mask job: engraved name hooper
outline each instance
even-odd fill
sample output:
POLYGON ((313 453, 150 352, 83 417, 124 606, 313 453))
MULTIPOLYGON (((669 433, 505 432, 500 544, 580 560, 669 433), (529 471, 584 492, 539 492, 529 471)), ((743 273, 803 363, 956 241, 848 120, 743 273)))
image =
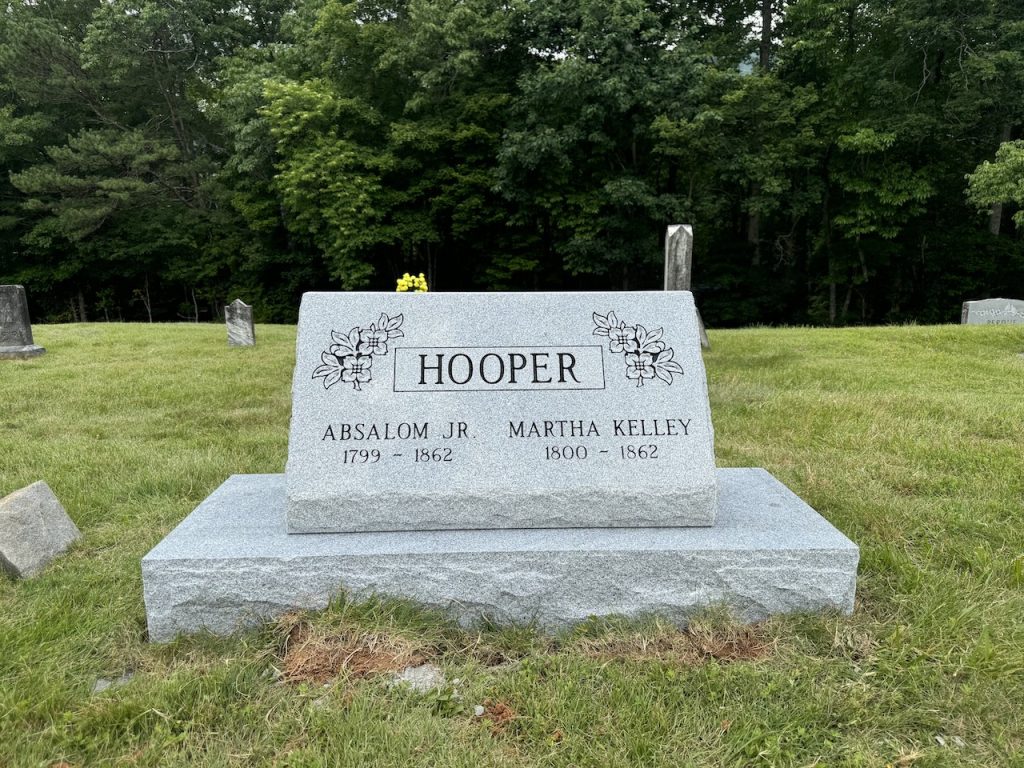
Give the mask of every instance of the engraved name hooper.
MULTIPOLYGON (((604 349, 597 344, 558 347, 396 347, 393 356, 393 392, 541 389, 605 389, 604 349)), ((402 314, 391 316, 382 312, 377 321, 364 327, 354 327, 348 333, 331 331, 332 344, 321 355, 321 363, 313 372, 313 379, 322 379, 325 390, 340 382, 351 383, 356 391, 373 379, 374 361, 389 354, 389 346, 393 339, 404 337, 402 314)), ((663 342, 663 328, 649 329, 639 324, 629 325, 611 312, 604 315, 594 312, 592 316, 594 324, 593 335, 607 337, 610 352, 624 355, 627 377, 641 387, 646 381, 657 380, 671 385, 674 375, 683 375, 682 367, 674 359, 674 350, 663 342)))

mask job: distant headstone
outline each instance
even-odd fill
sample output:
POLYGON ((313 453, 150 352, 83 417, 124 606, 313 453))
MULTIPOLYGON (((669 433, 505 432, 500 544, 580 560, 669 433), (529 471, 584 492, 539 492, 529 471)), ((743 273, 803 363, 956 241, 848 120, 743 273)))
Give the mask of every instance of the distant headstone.
POLYGON ((240 346, 254 346, 256 342, 252 311, 252 307, 237 299, 224 308, 225 318, 228 334, 228 344, 233 347, 240 346))
POLYGON ((40 571, 54 558, 66 550, 81 534, 47 484, 40 481, 0 499, 0 568, 17 578, 31 577, 40 571))
MULTIPOLYGON (((691 291, 693 232, 691 225, 671 225, 667 228, 665 244, 664 290, 669 291, 691 291)), ((710 349, 710 344, 702 318, 695 306, 700 343, 703 348, 710 349)))
POLYGON ((664 290, 691 291, 693 236, 692 225, 668 225, 665 243, 665 273, 664 290))
POLYGON ((985 325, 992 324, 1024 324, 1024 300, 994 298, 982 300, 964 302, 962 308, 961 324, 985 325))
POLYGON ((713 439, 704 368, 699 349, 693 299, 688 292, 540 294, 421 294, 401 300, 375 293, 307 293, 301 304, 288 465, 288 523, 292 532, 615 526, 712 525, 717 507, 713 439))
POLYGON ((25 291, 22 285, 0 285, 0 359, 21 359, 33 357, 43 354, 45 349, 34 344, 25 291))

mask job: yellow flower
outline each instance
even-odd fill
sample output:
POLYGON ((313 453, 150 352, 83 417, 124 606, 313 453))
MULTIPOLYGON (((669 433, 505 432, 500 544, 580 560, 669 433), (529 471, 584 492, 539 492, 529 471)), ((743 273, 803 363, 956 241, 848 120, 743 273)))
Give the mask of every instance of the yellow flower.
POLYGON ((396 292, 428 292, 427 280, 422 272, 414 276, 407 272, 401 277, 396 280, 396 292))

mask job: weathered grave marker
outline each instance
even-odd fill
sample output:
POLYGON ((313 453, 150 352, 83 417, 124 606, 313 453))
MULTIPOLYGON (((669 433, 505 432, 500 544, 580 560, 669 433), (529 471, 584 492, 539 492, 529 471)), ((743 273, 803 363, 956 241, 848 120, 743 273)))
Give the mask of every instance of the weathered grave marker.
POLYGON ((240 299, 236 299, 229 305, 224 308, 224 313, 228 336, 228 345, 232 347, 243 346, 255 346, 255 332, 253 320, 252 307, 244 303, 240 299))
POLYGON ((34 344, 25 289, 20 285, 0 285, 0 359, 21 359, 33 357, 43 354, 45 349, 34 344))
POLYGON ((691 293, 423 294, 412 298, 377 294, 306 293, 301 309, 288 464, 288 530, 300 532, 559 527, 711 525, 717 508, 712 426, 691 293))
POLYGON ((1024 324, 1024 300, 995 298, 975 301, 967 301, 963 303, 961 320, 962 324, 986 325, 991 324, 1024 324))
MULTIPOLYGON (((669 225, 666 232, 665 247, 664 291, 691 291, 693 232, 691 225, 669 225)), ((694 306, 701 347, 710 349, 710 344, 702 318, 698 309, 694 306)))
POLYGON ((142 560, 149 637, 158 641, 203 629, 221 633, 295 609, 322 609, 338 591, 404 596, 449 611, 466 624, 482 617, 561 628, 595 614, 660 615, 678 621, 709 604, 724 604, 746 621, 782 612, 853 608, 858 548, 763 469, 714 469, 710 412, 692 297, 688 292, 568 294, 306 294, 300 311, 289 456, 285 475, 233 475, 142 560))
POLYGON ((17 578, 31 577, 43 569, 50 561, 63 552, 82 535, 47 484, 40 481, 0 499, 0 568, 17 578))

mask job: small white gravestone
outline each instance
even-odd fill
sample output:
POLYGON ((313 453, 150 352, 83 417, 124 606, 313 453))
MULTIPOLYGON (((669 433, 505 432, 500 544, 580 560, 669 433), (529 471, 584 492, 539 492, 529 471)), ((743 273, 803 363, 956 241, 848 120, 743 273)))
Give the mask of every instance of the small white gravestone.
POLYGON ((452 294, 306 293, 301 304, 287 473, 289 531, 304 532, 616 526, 713 525, 717 505, 712 424, 692 296, 687 292, 622 292, 618 293, 452 294))
POLYGON ((962 324, 986 325, 995 324, 1024 324, 1024 300, 996 298, 976 301, 967 301, 963 303, 961 320, 962 324))
MULTIPOLYGON (((689 225, 671 225, 666 229, 664 287, 665 291, 691 291, 693 238, 693 228, 689 225)), ((699 309, 695 308, 697 325, 702 348, 710 349, 710 344, 699 309)))
POLYGON ((25 359, 43 354, 45 349, 34 344, 25 291, 22 285, 0 285, 0 359, 25 359))
POLYGON ((66 550, 81 534, 47 484, 40 481, 0 499, 0 570, 5 570, 17 578, 30 577, 42 570, 51 560, 66 550))
POLYGON ((252 307, 237 299, 224 308, 225 320, 228 333, 228 345, 232 347, 245 346, 255 346, 255 332, 253 320, 252 307))

